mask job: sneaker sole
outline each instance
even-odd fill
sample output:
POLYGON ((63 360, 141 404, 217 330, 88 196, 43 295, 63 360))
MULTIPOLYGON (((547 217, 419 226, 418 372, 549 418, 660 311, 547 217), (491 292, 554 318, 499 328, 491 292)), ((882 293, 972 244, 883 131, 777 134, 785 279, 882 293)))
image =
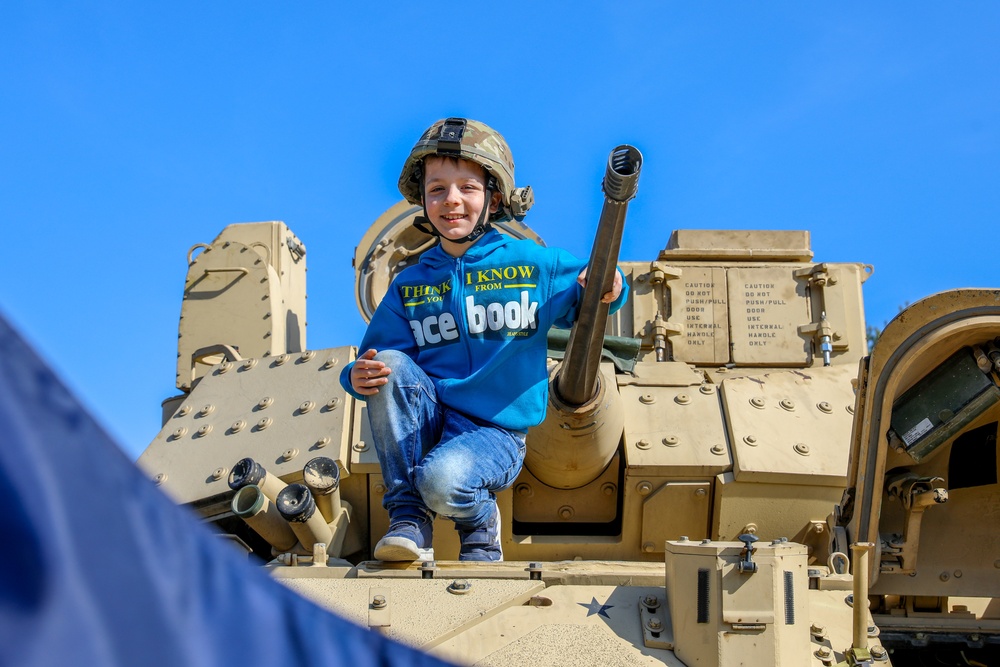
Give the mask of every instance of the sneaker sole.
POLYGON ((422 549, 417 547, 415 541, 399 537, 385 537, 377 543, 374 554, 375 559, 385 562, 414 561, 426 561, 433 560, 433 548, 422 549))

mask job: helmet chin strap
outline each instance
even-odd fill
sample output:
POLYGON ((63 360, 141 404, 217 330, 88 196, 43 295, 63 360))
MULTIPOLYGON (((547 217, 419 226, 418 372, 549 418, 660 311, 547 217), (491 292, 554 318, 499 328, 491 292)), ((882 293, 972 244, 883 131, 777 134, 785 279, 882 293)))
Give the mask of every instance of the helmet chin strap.
MULTIPOLYGON (((497 187, 495 178, 491 175, 487 179, 484 195, 484 206, 472 231, 467 235, 458 239, 447 239, 451 242, 461 244, 474 242, 493 227, 488 219, 492 202, 492 196, 497 187)), ((441 237, 440 232, 430 222, 425 203, 423 203, 423 211, 424 215, 415 217, 412 225, 423 232, 435 236, 441 237)), ((423 192, 422 177, 421 179, 421 192, 423 192)))

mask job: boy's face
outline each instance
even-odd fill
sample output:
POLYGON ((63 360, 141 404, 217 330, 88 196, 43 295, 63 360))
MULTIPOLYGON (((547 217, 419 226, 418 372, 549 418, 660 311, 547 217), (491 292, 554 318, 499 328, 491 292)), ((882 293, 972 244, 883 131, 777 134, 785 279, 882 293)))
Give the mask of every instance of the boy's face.
MULTIPOLYGON (((477 164, 463 159, 429 156, 424 163, 425 176, 424 197, 426 211, 430 221, 440 234, 446 250, 458 245, 450 241, 465 237, 473 231, 485 204, 485 170, 477 164)), ((490 205, 490 212, 496 211, 500 201, 500 193, 494 193, 490 205)))

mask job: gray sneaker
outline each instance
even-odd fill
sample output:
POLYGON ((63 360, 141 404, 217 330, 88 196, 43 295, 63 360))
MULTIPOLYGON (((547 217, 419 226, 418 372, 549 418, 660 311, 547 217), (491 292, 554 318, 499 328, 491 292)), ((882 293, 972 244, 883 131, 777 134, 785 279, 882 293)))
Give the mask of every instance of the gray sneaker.
POLYGON ((504 560, 500 541, 501 523, 501 515, 494 501, 493 513, 485 523, 475 528, 470 528, 456 525, 461 543, 459 561, 486 561, 495 562, 504 560))

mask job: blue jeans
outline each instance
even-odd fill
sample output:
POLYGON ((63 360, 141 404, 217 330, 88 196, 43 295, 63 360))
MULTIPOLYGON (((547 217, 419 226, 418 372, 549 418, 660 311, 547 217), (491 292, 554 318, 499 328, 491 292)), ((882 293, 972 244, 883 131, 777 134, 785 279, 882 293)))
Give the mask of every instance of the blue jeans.
POLYGON ((378 394, 367 397, 367 408, 376 450, 387 489, 382 502, 393 522, 408 520, 418 523, 433 517, 436 513, 455 521, 459 528, 477 528, 487 521, 495 511, 495 492, 511 486, 521 469, 525 453, 524 437, 497 426, 463 414, 438 403, 434 383, 407 354, 385 349, 374 357, 391 368, 387 384, 380 387, 378 394))

